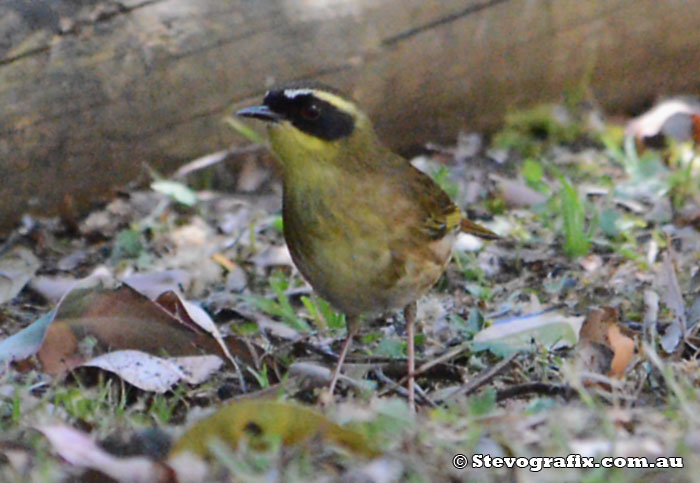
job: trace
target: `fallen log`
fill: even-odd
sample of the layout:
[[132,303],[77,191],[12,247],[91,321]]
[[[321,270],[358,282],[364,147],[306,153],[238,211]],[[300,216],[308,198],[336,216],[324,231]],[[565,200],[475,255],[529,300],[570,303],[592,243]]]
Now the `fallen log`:
[[67,207],[80,210],[138,174],[144,163],[172,172],[180,163],[229,146],[235,135],[220,121],[232,108],[256,101],[273,81],[313,78],[336,85],[354,95],[371,113],[384,140],[404,151],[417,143],[454,139],[458,129],[491,129],[500,122],[506,109],[559,98],[563,89],[586,85],[607,110],[628,111],[662,94],[698,91],[697,68],[700,64],[700,1],[625,0],[562,2],[542,0],[199,0],[54,1],[10,0],[0,4],[0,201],[0,229],[13,225],[26,210],[49,215]]

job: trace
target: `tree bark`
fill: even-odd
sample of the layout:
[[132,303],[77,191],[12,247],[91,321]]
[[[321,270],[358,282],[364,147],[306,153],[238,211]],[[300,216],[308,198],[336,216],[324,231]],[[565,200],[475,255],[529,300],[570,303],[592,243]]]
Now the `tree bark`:
[[143,163],[171,171],[180,163],[229,145],[235,136],[220,120],[233,108],[258,101],[270,83],[294,79],[318,79],[346,90],[365,106],[375,120],[381,137],[394,148],[405,149],[417,143],[453,139],[459,129],[491,129],[500,122],[506,109],[559,98],[563,89],[587,85],[607,110],[629,110],[661,94],[697,92],[700,55],[700,0],[583,0],[579,1],[527,0],[133,0],[55,0],[51,2],[7,0],[0,5],[0,214],[0,227],[9,227],[27,210],[49,215],[67,205],[80,209],[138,175]]

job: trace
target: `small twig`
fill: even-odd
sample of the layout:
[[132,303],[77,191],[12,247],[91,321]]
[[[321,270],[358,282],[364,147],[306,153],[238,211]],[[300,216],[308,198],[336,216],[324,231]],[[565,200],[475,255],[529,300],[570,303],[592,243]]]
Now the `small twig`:
[[426,390],[423,390],[421,386],[417,384],[414,385],[415,393],[419,396],[421,400],[429,405],[433,408],[438,408],[439,406],[433,401],[429,397],[425,391]]
[[226,348],[225,353],[230,361],[233,365],[240,384],[241,392],[245,393],[248,392],[246,383],[245,378],[241,369],[235,358],[230,354]]
[[[338,362],[338,355],[328,350],[318,346],[316,344],[312,343],[305,339],[300,339],[302,340],[294,341],[295,348],[304,349],[310,352],[318,355],[326,361],[331,362]],[[354,363],[349,357],[345,359],[347,363]]]
[[294,297],[311,294],[313,290],[311,286],[307,284],[306,285],[285,290],[284,293],[286,296],[291,298]]
[[622,389],[623,384],[620,380],[610,377],[606,375],[593,372],[589,371],[579,371],[579,377],[581,381],[585,384],[593,385],[597,385],[613,389]]
[[[427,371],[437,365],[448,361],[458,356],[467,350],[472,346],[472,342],[469,341],[462,344],[440,356],[423,364],[416,369],[412,375],[414,378],[419,375]],[[399,380],[397,384],[401,385],[407,381],[410,375],[407,374]]]
[[[408,398],[408,393],[407,389],[399,385],[394,381],[385,375],[381,369],[377,367],[372,370],[379,381],[389,386],[390,390],[395,392],[405,398]],[[438,408],[438,405],[428,397],[424,391],[420,386],[416,385],[415,389],[418,396],[419,402],[424,403],[434,408]]]
[[[317,364],[313,362],[308,362],[303,361],[299,362],[295,362],[289,366],[288,374],[294,378],[301,379],[308,383],[310,387],[327,387],[332,379],[332,369]],[[343,383],[353,390],[361,392],[366,392],[368,387],[367,381],[355,379],[340,373],[337,381]]]
[[373,372],[379,381],[388,386],[390,391],[393,391],[406,398],[408,397],[408,391],[403,386],[399,386],[396,382],[386,376],[380,368],[374,368]]
[[279,383],[273,384],[268,387],[251,392],[239,394],[230,399],[231,401],[246,400],[277,399],[281,393],[295,393],[298,389],[298,383],[293,379],[286,379]]
[[[459,346],[451,351],[433,360],[420,362],[420,366],[414,372],[414,376],[420,375],[428,373],[437,377],[461,382],[463,379],[461,373],[455,365],[446,363],[445,360],[449,359],[453,359],[465,351],[464,346]],[[381,366],[383,370],[387,371],[391,377],[401,377],[399,384],[403,384],[407,379],[407,369],[405,359],[365,358],[364,362],[356,359],[352,361],[358,363],[363,362],[370,363],[374,366]],[[381,396],[385,394],[389,391],[386,389],[377,394]]]
[[473,379],[454,392],[445,397],[442,402],[444,402],[454,397],[462,395],[468,395],[472,393],[482,386],[487,383],[505,369],[520,353],[515,352],[505,359],[481,372],[478,376]]
[[497,403],[510,398],[519,397],[524,395],[533,393],[550,396],[561,396],[568,400],[578,395],[575,389],[567,385],[560,385],[536,381],[516,385],[497,391],[496,396]]

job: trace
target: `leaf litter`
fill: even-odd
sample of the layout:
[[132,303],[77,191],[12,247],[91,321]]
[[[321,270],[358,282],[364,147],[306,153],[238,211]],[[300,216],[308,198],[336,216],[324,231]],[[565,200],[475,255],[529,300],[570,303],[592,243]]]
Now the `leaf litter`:
[[[489,143],[480,134],[460,134],[456,147],[430,146],[432,153],[413,160],[479,221],[505,237],[496,244],[461,236],[446,274],[420,306],[417,354],[418,416],[411,415],[405,403],[405,327],[398,313],[367,323],[356,340],[333,405],[309,408],[320,401],[344,334],[344,318],[311,292],[291,263],[281,235],[280,187],[263,150],[245,146],[200,159],[178,173],[176,182],[159,176],[149,190],[127,192],[81,221],[77,235],[64,231],[60,220],[29,219],[5,242],[0,268],[8,282],[0,319],[0,452],[0,478],[16,479],[17,471],[39,474],[36,456],[48,448],[26,431],[37,427],[61,458],[46,462],[58,480],[88,470],[122,481],[166,481],[174,473],[183,481],[253,480],[280,470],[295,479],[370,477],[373,481],[479,479],[494,481],[540,477],[523,469],[456,469],[450,464],[455,453],[503,455],[684,456],[685,470],[645,471],[646,479],[682,478],[699,469],[700,425],[696,419],[700,381],[697,358],[700,288],[700,181],[695,104],[675,110],[665,107],[624,127],[607,121],[586,103],[544,106],[512,114]],[[140,434],[151,429],[178,448],[168,460],[145,451],[128,455],[109,447],[110,438]],[[201,172],[222,169],[224,162],[236,193],[197,188]],[[571,468],[548,476],[559,479],[624,478],[619,468],[593,473]],[[350,448],[333,435],[346,432],[358,443]]]

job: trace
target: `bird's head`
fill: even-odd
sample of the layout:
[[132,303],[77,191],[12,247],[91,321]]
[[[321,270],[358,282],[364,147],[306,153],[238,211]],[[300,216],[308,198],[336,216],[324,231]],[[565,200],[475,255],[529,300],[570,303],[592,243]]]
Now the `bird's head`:
[[236,115],[262,120],[268,124],[271,146],[286,167],[291,169],[307,167],[309,163],[351,163],[353,158],[364,158],[363,153],[378,143],[369,119],[352,100],[332,88],[318,84],[291,84],[270,90],[265,95],[262,105],[249,107],[239,110]]

